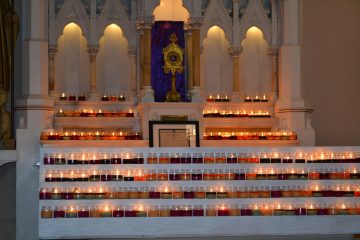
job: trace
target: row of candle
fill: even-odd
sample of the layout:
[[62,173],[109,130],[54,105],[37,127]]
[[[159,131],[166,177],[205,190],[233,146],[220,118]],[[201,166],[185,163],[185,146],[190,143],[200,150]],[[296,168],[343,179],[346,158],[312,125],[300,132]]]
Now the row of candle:
[[208,94],[207,101],[208,102],[228,102],[231,100],[228,97],[228,95],[224,94],[225,95],[221,94],[216,94],[214,95],[210,94],[209,96]]
[[[86,98],[85,94],[80,94],[77,97],[75,93],[61,93],[61,94],[59,98],[60,101],[86,101]],[[124,95],[123,94],[117,95],[119,94],[103,94],[101,97],[101,101],[124,101],[126,100]]]
[[71,132],[67,131],[64,132],[60,131],[52,131],[50,132],[42,132],[40,136],[40,140],[142,140],[142,136],[138,133],[137,132],[133,133],[132,132],[112,131],[106,132],[94,131],[96,132],[90,131],[86,132],[82,131],[78,132],[74,131]]
[[57,113],[57,117],[134,117],[134,113],[132,109],[128,110],[114,111],[116,110],[104,110],[100,109],[98,110],[94,110],[90,109],[90,110],[85,109],[81,110],[66,110],[60,109]]
[[297,135],[295,132],[289,131],[275,131],[271,132],[208,132],[204,133],[204,140],[297,140]]
[[317,215],[360,215],[360,204],[348,203],[320,204],[307,203],[305,204],[262,204],[226,205],[193,205],[195,206],[187,205],[153,205],[147,206],[141,205],[119,206],[101,205],[103,206],[57,206],[53,207],[49,206],[42,206],[40,214],[41,218],[92,218],[145,217],[194,217],[247,216],[274,216]]
[[86,98],[85,94],[82,93],[78,95],[77,97],[75,93],[61,93],[60,97],[59,98],[60,101],[86,101]]
[[244,97],[244,102],[268,102],[268,99],[266,94],[258,95],[259,94],[254,95],[250,95],[246,94]]
[[194,181],[205,180],[339,180],[360,179],[360,170],[355,168],[353,169],[283,169],[229,169],[224,171],[221,169],[207,169],[203,170],[199,169],[189,170],[157,170],[153,169],[144,171],[142,170],[80,170],[76,171],[72,170],[47,170],[45,174],[45,182],[73,182],[96,181],[173,181],[186,181],[190,180]]
[[260,187],[189,187],[170,187],[166,186],[160,187],[132,187],[128,188],[124,187],[115,188],[117,187],[107,188],[102,187],[94,188],[41,188],[39,192],[39,200],[55,200],[106,199],[214,199],[237,198],[263,198],[316,197],[360,197],[360,186],[276,186],[270,187],[266,186]]
[[292,163],[360,163],[360,153],[344,152],[326,153],[320,152],[322,153],[279,153],[276,152],[272,153],[192,153],[194,154],[186,153],[148,153],[145,159],[144,153],[59,153],[45,153],[43,159],[44,165],[61,165],[65,164],[74,165],[99,164],[183,164],[237,164],[259,164],[281,163],[285,164]]
[[258,110],[258,111],[251,110],[245,111],[247,110],[240,110],[242,111],[236,110],[232,110],[226,111],[224,110],[220,111],[216,110],[208,111],[210,110],[205,111],[204,109],[203,113],[203,117],[223,117],[228,118],[237,117],[241,117],[260,118],[268,118],[270,117],[270,113],[267,111]]

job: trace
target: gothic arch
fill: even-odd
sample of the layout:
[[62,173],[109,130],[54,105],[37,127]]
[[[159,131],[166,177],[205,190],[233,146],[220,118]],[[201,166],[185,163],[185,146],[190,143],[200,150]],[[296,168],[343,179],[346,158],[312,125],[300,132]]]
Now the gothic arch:
[[82,34],[86,39],[88,42],[89,40],[89,20],[87,16],[86,12],[81,2],[82,1],[72,0],[66,0],[64,4],[63,4],[57,17],[55,23],[55,39],[57,39],[62,35],[64,27],[68,24],[72,22],[76,24],[81,28]]
[[211,27],[216,26],[220,27],[224,31],[226,39],[231,43],[232,41],[232,35],[233,33],[231,21],[221,1],[219,0],[212,0],[214,1],[210,1],[209,5],[208,5],[200,31],[200,35],[201,43],[206,36],[208,31]]
[[260,0],[252,0],[248,2],[245,13],[241,19],[240,24],[240,37],[239,35],[240,42],[244,39],[246,38],[246,33],[251,27],[255,26],[261,30],[263,34],[264,38],[268,43],[270,46],[272,42],[271,39],[271,32],[272,30],[270,20],[267,15]]
[[132,43],[133,37],[132,30],[132,26],[130,21],[125,10],[120,1],[116,0],[108,0],[105,4],[99,17],[97,24],[96,38],[96,42],[99,42],[100,38],[104,35],[105,28],[112,24],[115,24],[120,27],[123,33],[123,35],[127,40],[129,44]]

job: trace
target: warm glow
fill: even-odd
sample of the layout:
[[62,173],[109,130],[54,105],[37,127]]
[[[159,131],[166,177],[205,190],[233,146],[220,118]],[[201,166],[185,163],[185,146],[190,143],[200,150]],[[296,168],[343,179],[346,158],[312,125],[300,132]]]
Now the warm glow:
[[252,37],[263,38],[263,35],[262,31],[258,28],[254,26],[250,28],[249,28],[247,32],[246,33],[246,38],[250,37],[250,38]]
[[70,23],[65,26],[63,31],[64,33],[69,32],[75,32],[80,31],[81,33],[81,28],[75,23],[71,22],[73,23]]
[[182,21],[186,22],[187,21],[189,17],[189,13],[183,6],[182,0],[161,0],[159,6],[155,8],[153,14],[155,17],[155,21],[162,21],[166,20],[177,21]]
[[105,31],[104,31],[106,35],[109,34],[119,34],[119,32],[122,36],[123,33],[121,28],[117,25],[113,23],[113,24],[108,25],[105,29]]

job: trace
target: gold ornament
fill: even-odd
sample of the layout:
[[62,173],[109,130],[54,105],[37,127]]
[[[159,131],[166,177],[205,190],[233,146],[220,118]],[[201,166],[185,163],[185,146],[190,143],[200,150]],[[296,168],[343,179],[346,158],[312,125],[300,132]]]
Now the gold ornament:
[[183,60],[184,50],[176,43],[178,39],[175,33],[172,33],[169,39],[171,43],[166,47],[162,50],[164,57],[164,63],[165,63],[163,67],[164,71],[164,73],[170,73],[172,74],[171,79],[172,83],[172,87],[170,91],[167,93],[166,97],[166,101],[169,102],[176,102],[180,101],[180,95],[176,90],[176,73],[183,73],[184,68],[183,65]]

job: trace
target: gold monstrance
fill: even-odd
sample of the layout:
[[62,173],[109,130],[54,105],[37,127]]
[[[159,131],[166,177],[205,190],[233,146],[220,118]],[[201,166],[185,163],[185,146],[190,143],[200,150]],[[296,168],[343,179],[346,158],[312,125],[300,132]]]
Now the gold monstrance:
[[164,57],[164,73],[168,73],[171,72],[172,76],[171,78],[172,86],[171,90],[167,93],[166,97],[166,101],[169,102],[176,102],[180,101],[180,95],[176,90],[176,73],[183,73],[184,68],[182,64],[183,62],[183,49],[176,43],[178,39],[175,33],[172,33],[169,39],[171,43],[166,47],[162,50]]

